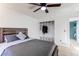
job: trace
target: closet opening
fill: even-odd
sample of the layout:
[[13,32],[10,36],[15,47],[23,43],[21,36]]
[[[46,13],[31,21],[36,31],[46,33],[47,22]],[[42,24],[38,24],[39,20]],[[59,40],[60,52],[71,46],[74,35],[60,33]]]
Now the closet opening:
[[40,39],[48,41],[52,41],[50,42],[54,41],[55,28],[55,22],[53,21],[43,21],[45,22],[40,22]]

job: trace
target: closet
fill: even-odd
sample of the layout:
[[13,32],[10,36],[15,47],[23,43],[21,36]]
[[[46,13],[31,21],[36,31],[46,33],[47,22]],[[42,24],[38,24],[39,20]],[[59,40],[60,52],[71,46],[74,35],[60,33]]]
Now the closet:
[[48,41],[53,41],[54,39],[54,31],[55,33],[54,28],[55,30],[54,25],[54,21],[43,21],[45,22],[40,22],[40,39]]

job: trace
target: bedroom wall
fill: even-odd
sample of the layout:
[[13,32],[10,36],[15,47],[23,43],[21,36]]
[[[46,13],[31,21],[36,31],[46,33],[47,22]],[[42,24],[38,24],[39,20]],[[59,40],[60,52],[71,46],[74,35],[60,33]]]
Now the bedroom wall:
[[[39,20],[42,21],[46,21],[51,20],[49,21],[54,20],[55,22],[55,42],[57,45],[66,47],[70,46],[70,42],[69,33],[69,19],[74,17],[78,17],[79,15],[79,6],[78,8],[79,4],[75,3],[77,4],[73,3],[75,4],[71,3],[72,4],[65,3],[67,4],[61,4],[63,5],[59,8],[53,8],[52,12],[53,13],[49,13],[50,17],[49,18],[47,17],[44,19]],[[51,12],[51,10],[49,11]]]
[[[64,4],[64,6],[61,7],[61,9],[60,9],[55,13],[54,19],[55,19],[55,29],[57,29],[55,30],[55,41],[57,45],[64,46],[64,47],[67,47],[70,46],[71,41],[70,41],[70,36],[69,35],[70,35],[70,32],[69,32],[70,28],[69,27],[70,18],[75,18],[75,17],[79,17],[79,7],[78,6],[79,6],[79,4],[76,4],[74,3],[74,4],[73,3],[72,4]],[[68,5],[67,7],[66,5]],[[71,19],[72,21],[73,19]],[[65,6],[66,6],[66,7]]]
[[[50,16],[51,18],[48,18],[47,17],[45,19],[42,19],[40,21],[54,21],[55,22],[55,37],[54,40],[56,44],[59,46],[69,47],[70,46],[70,39],[69,39],[69,21],[68,21],[70,17],[69,17],[69,15],[67,15],[67,14],[65,15],[65,12],[67,13],[65,9],[65,12],[62,11],[62,9],[59,9],[59,11],[58,10],[55,10],[55,12],[53,12],[52,14],[49,14],[49,15],[53,15],[53,16]],[[64,16],[65,15],[65,16]]]
[[31,37],[35,38],[39,38],[39,34],[38,36],[39,33],[38,28],[39,30],[39,25],[38,20],[30,17],[26,15],[10,10],[12,9],[5,8],[5,6],[1,4],[0,5],[0,27],[6,27],[7,29],[7,27],[11,28],[9,27],[14,28],[28,28],[28,35]]
[[[64,17],[60,16],[59,17],[56,13],[55,16],[51,17],[53,18],[48,20],[52,21],[50,20],[55,21],[55,28],[54,26],[55,31],[55,35],[54,39],[55,43],[59,46],[69,47],[70,45],[69,32],[69,20],[68,22],[69,18],[70,17],[65,16],[67,17],[62,16]],[[43,21],[49,21],[47,20],[40,20]]]

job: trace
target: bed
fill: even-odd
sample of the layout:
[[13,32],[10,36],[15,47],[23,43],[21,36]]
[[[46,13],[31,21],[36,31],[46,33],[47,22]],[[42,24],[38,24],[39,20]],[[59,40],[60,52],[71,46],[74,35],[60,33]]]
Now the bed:
[[[58,48],[55,44],[54,42],[50,42],[41,40],[39,39],[26,38],[23,40],[18,40],[7,43],[2,43],[4,44],[0,45],[0,56],[51,56],[58,55]],[[4,40],[4,35],[13,35],[19,33],[17,32],[22,32],[23,34],[28,35],[28,29],[26,28],[1,28],[2,32],[1,30],[2,34],[1,35]],[[3,39],[2,41],[4,41]]]

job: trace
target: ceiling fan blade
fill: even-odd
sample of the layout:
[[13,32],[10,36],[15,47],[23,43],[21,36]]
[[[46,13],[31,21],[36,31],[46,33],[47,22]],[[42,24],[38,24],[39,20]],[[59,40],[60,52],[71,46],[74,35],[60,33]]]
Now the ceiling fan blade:
[[40,3],[41,6],[46,6],[46,3]]
[[46,6],[48,7],[60,7],[61,6],[60,2],[59,4],[52,4]]
[[48,13],[49,13],[48,9],[46,9],[45,12]]
[[41,7],[33,11],[34,12],[39,11],[37,10],[41,9]]
[[30,4],[40,6],[40,4],[36,3],[28,3]]

